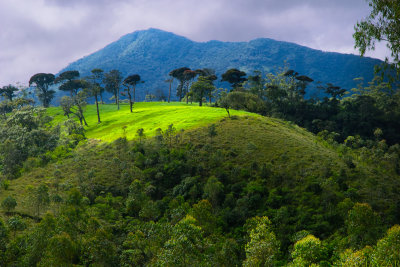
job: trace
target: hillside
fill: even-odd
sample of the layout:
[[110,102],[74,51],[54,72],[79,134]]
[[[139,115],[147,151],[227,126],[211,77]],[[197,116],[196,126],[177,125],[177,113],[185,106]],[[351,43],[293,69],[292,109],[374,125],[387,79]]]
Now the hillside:
[[[374,65],[381,64],[380,60],[369,58],[360,58],[360,56],[320,51],[292,43],[277,41],[266,38],[257,39],[247,42],[223,42],[219,41],[195,42],[184,37],[156,29],[150,29],[131,33],[124,36],[100,50],[70,64],[61,71],[70,70],[79,70],[83,76],[88,75],[93,68],[100,68],[106,71],[117,69],[121,71],[124,77],[138,72],[146,83],[138,87],[137,99],[142,101],[147,93],[155,94],[157,90],[162,90],[166,96],[168,85],[164,82],[168,77],[168,73],[173,69],[185,66],[193,69],[204,68],[213,68],[220,79],[222,73],[231,68],[238,68],[250,74],[255,70],[259,70],[265,73],[274,72],[280,67],[284,66],[285,62],[293,69],[303,75],[307,75],[316,81],[324,83],[329,82],[347,89],[355,88],[358,83],[352,80],[362,76],[367,82],[373,79]],[[316,84],[309,87],[308,95],[319,94]],[[223,86],[227,88],[228,84],[217,83],[217,86]]]
[[[130,113],[128,104],[120,104],[120,110],[117,110],[117,106],[113,104],[108,104],[100,105],[101,120],[102,124],[97,124],[97,115],[95,105],[89,105],[85,113],[88,125],[85,129],[85,134],[87,138],[95,139],[103,141],[114,141],[119,138],[126,137],[128,140],[137,139],[137,129],[143,128],[145,136],[150,137],[155,136],[157,128],[166,129],[171,123],[177,131],[200,127],[208,124],[227,116],[225,109],[219,108],[199,107],[197,103],[193,104],[188,104],[176,102],[171,103],[159,102],[139,102],[134,105],[133,113]],[[54,118],[54,123],[61,123],[66,119],[60,107],[53,107],[48,109],[48,114]],[[233,110],[232,115],[240,115],[257,116],[256,114],[240,111]]]
[[[104,122],[97,126],[94,107],[90,105],[86,114],[89,125],[86,134],[92,138],[82,141],[74,148],[64,135],[57,148],[37,157],[31,157],[25,162],[18,178],[11,180],[6,187],[2,186],[0,203],[12,196],[17,206],[6,213],[3,205],[2,217],[7,223],[11,215],[21,215],[28,228],[15,228],[8,222],[15,236],[7,240],[7,255],[0,259],[5,266],[21,263],[25,266],[101,265],[106,266],[186,266],[188,259],[195,266],[237,266],[254,257],[248,252],[252,243],[256,250],[261,243],[272,247],[268,251],[274,265],[284,265],[302,257],[293,254],[293,247],[314,240],[317,247],[305,248],[309,252],[322,251],[311,262],[331,265],[340,260],[346,260],[366,245],[375,245],[388,228],[398,221],[399,213],[395,205],[400,202],[398,191],[400,184],[395,164],[396,149],[376,152],[385,154],[377,160],[365,150],[354,150],[342,145],[328,142],[289,122],[239,111],[229,119],[224,109],[188,106],[184,104],[136,103],[133,115],[124,104],[119,112],[114,105],[104,105],[102,109]],[[53,125],[63,121],[59,108],[52,108],[46,112],[56,116]],[[140,139],[135,135],[137,127],[143,127],[148,137]],[[162,133],[153,138],[155,127],[161,127]],[[174,131],[166,129],[172,123],[178,127]],[[127,141],[121,131],[125,125]],[[343,254],[346,248],[354,249]]]

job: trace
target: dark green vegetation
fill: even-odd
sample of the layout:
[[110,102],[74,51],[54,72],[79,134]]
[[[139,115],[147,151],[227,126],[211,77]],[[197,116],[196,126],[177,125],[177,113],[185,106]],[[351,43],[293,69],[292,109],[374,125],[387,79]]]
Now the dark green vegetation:
[[[394,252],[398,247],[399,227],[394,225],[400,221],[399,166],[400,149],[398,145],[388,147],[377,130],[375,139],[362,143],[361,138],[348,138],[345,144],[335,142],[331,134],[324,132],[317,137],[292,123],[260,116],[224,118],[206,127],[178,132],[173,125],[157,130],[154,138],[145,138],[147,130],[137,129],[137,139],[130,141],[120,138],[111,143],[100,143],[94,139],[84,140],[84,132],[79,124],[69,119],[61,129],[50,122],[42,111],[25,106],[2,118],[2,142],[14,145],[16,149],[2,149],[3,176],[0,202],[4,213],[0,222],[1,264],[5,266],[66,266],[70,265],[131,266],[145,265],[158,266],[231,266],[284,265],[307,266],[311,264],[347,266],[353,262],[372,263],[377,266],[392,264],[399,260]],[[95,107],[91,107],[91,115],[86,114],[88,121],[97,121]],[[15,159],[15,169],[7,168],[7,159]],[[124,105],[124,116],[132,116],[128,105]],[[150,104],[154,109],[163,104]],[[18,158],[24,150],[29,153]]]
[[386,62],[393,61],[392,65],[397,71],[398,78],[400,75],[400,33],[398,29],[400,29],[400,1],[369,0],[368,2],[372,10],[370,15],[362,21],[357,23],[353,36],[355,40],[355,47],[359,49],[363,56],[367,50],[374,50],[376,42],[385,41],[387,46],[390,50],[392,59],[386,58]]
[[[363,58],[353,55],[324,52],[291,43],[277,41],[269,39],[258,39],[247,42],[229,42],[211,41],[203,43],[194,42],[181,36],[155,29],[151,29],[143,31],[138,31],[124,36],[117,41],[94,53],[72,63],[63,70],[77,70],[84,76],[90,75],[93,68],[100,68],[107,72],[116,68],[126,77],[137,72],[146,83],[137,93],[137,100],[144,100],[146,94],[160,94],[160,89],[167,97],[169,86],[165,82],[171,70],[185,66],[191,68],[214,68],[219,78],[227,69],[238,68],[250,74],[253,70],[259,70],[264,73],[275,72],[279,67],[283,67],[285,63],[297,71],[323,83],[330,82],[349,90],[358,84],[352,80],[363,76],[367,82],[373,78],[373,66],[382,63],[377,59]],[[308,95],[320,94],[315,85],[308,91]],[[217,87],[224,85],[218,82]],[[177,99],[174,93],[172,99]]]
[[[0,89],[3,100],[0,107],[0,266],[398,266],[400,262],[400,126],[400,93],[395,77],[388,84],[378,77],[366,86],[360,85],[350,94],[340,87],[329,83],[318,85],[325,98],[304,98],[314,80],[306,75],[287,69],[265,75],[256,70],[251,76],[238,69],[226,69],[221,79],[230,83],[232,90],[215,89],[213,82],[218,78],[213,69],[180,67],[169,71],[169,86],[174,79],[179,81],[176,93],[181,103],[135,103],[136,87],[142,80],[140,75],[131,73],[126,77],[118,70],[107,71],[97,68],[91,69],[91,75],[81,79],[78,70],[66,71],[57,76],[41,73],[32,76],[30,83],[36,86],[36,96],[44,107],[48,106],[54,94],[50,86],[55,83],[70,96],[63,96],[60,107],[44,108],[32,107],[33,102],[26,90],[9,85]],[[114,95],[115,104],[103,104],[102,96],[105,89]],[[379,9],[392,1],[370,1]],[[87,98],[95,98],[95,105],[87,105]],[[124,95],[128,97],[124,104],[119,97]],[[154,99],[149,93],[145,99]]]

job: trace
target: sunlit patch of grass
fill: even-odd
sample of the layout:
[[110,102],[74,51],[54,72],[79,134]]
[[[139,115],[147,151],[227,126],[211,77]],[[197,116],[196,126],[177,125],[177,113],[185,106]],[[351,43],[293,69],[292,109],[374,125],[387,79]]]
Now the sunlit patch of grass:
[[[96,105],[88,105],[85,114],[86,119],[89,126],[85,129],[87,138],[99,139],[103,141],[112,141],[124,136],[128,139],[132,139],[136,138],[136,133],[138,129],[143,128],[146,136],[149,137],[154,136],[157,128],[165,129],[172,123],[177,131],[184,129],[189,129],[203,126],[216,121],[227,116],[225,109],[204,106],[200,107],[196,104],[188,104],[176,102],[172,103],[158,102],[139,102],[134,104],[133,114],[129,110],[129,105],[125,104],[120,104],[120,110],[117,110],[117,106],[113,104],[108,104],[100,105],[101,124],[97,123]],[[49,114],[54,117],[54,123],[60,123],[66,119],[60,107],[54,107],[49,109]],[[239,115],[258,116],[258,115],[242,111],[231,110],[231,115]]]

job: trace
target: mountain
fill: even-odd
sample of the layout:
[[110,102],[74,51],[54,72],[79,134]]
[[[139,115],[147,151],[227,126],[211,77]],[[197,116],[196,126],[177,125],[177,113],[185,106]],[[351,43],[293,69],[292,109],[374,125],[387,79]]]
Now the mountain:
[[[255,39],[248,42],[224,42],[220,41],[196,42],[169,32],[151,28],[147,30],[137,31],[122,37],[117,41],[110,44],[98,51],[73,62],[61,71],[70,70],[79,70],[82,76],[88,75],[93,68],[100,68],[106,71],[113,69],[119,69],[125,77],[131,74],[139,74],[146,83],[138,88],[138,100],[143,100],[146,93],[154,93],[161,90],[166,94],[169,86],[164,82],[168,77],[168,73],[173,69],[185,66],[193,69],[202,68],[214,68],[219,78],[229,68],[238,68],[250,74],[255,70],[259,70],[264,73],[276,72],[278,68],[285,66],[285,62],[292,69],[303,75],[307,75],[316,81],[310,88],[308,94],[312,95],[318,92],[316,88],[316,82],[328,83],[329,82],[347,89],[355,88],[357,84],[353,78],[363,77],[365,81],[370,81],[373,77],[374,71],[373,66],[382,62],[378,59],[364,58],[355,55],[321,51],[291,43],[264,38]],[[228,84],[220,82],[216,85],[228,88]]]

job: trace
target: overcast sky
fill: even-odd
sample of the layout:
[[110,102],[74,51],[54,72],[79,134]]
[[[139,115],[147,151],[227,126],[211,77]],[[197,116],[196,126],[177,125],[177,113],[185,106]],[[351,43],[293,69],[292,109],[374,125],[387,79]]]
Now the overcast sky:
[[[352,36],[355,24],[369,14],[370,10],[365,0],[0,0],[0,86],[18,82],[26,84],[32,75],[41,72],[56,73],[68,64],[82,57],[98,50],[122,36],[131,32],[152,27],[176,33],[197,41],[219,40],[224,41],[247,41],[255,38],[264,37],[296,43],[321,50],[348,53],[356,53]],[[382,59],[389,54],[382,44],[376,51],[367,55]]]

